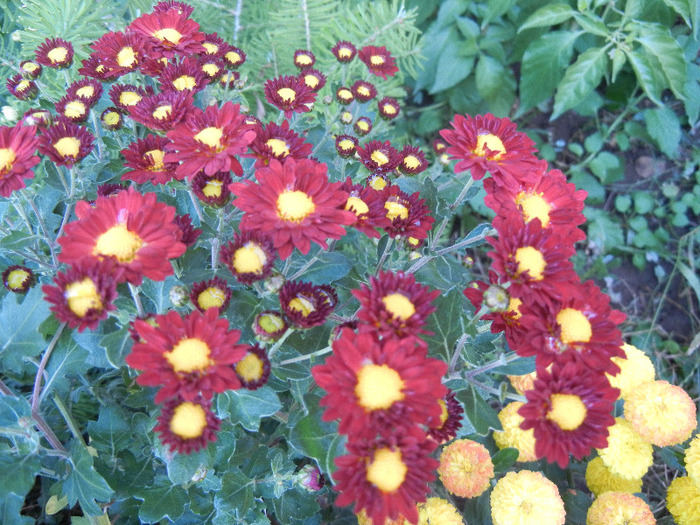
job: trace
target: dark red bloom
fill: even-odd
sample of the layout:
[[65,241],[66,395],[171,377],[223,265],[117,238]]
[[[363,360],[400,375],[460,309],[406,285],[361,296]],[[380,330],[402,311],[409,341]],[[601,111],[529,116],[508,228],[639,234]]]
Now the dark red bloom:
[[187,57],[178,62],[169,62],[163,69],[158,79],[161,91],[188,91],[194,94],[205,88],[209,81],[208,77],[200,67],[197,58],[191,57]]
[[10,292],[23,294],[27,292],[31,286],[35,285],[36,279],[33,271],[27,267],[19,265],[13,265],[8,267],[3,271],[1,276],[3,284],[6,288]]
[[123,111],[128,112],[130,107],[135,106],[145,97],[148,95],[145,89],[131,84],[114,84],[109,92],[109,96],[112,102]]
[[352,127],[359,136],[364,136],[370,133],[373,127],[371,119],[367,117],[359,117]]
[[152,56],[170,59],[177,54],[181,56],[189,56],[205,52],[205,48],[201,45],[206,35],[199,31],[199,24],[193,20],[189,19],[187,15],[175,9],[144,14],[132,21],[128,27],[127,32],[133,31],[148,38],[152,47]]
[[348,88],[343,86],[336,89],[336,100],[340,103],[344,105],[349,105],[354,100],[354,96],[353,92]]
[[334,55],[339,62],[343,63],[347,63],[351,61],[357,55],[357,50],[355,46],[351,43],[347,41],[339,41],[331,50]]
[[219,277],[215,277],[207,281],[201,281],[193,284],[190,295],[190,299],[194,305],[199,311],[204,312],[210,309],[218,309],[220,313],[224,312],[228,306],[231,298],[232,291],[226,281]]
[[189,454],[205,448],[211,442],[216,442],[217,438],[216,432],[219,430],[221,422],[211,410],[211,401],[199,397],[188,401],[177,397],[166,400],[157,421],[154,431],[159,434],[160,441],[169,448],[171,452],[177,452],[183,454]]
[[210,176],[206,175],[202,170],[193,178],[191,183],[192,189],[196,196],[204,203],[213,207],[220,207],[226,204],[229,200],[231,193],[229,186],[232,181],[231,177],[228,171],[217,172]]
[[377,140],[373,140],[368,142],[362,146],[357,146],[357,151],[363,164],[366,168],[374,173],[388,173],[394,171],[402,161],[402,158],[398,151],[393,147],[389,141],[382,142]]
[[82,76],[92,78],[102,82],[107,82],[115,78],[110,75],[110,70],[104,65],[96,54],[92,53],[89,57],[81,62],[82,67],[78,69],[78,73]]
[[457,400],[454,392],[448,389],[448,393],[439,401],[442,411],[439,418],[433,422],[427,432],[428,436],[437,442],[442,444],[456,437],[458,431],[462,426],[462,418],[464,414],[464,410],[461,405]]
[[384,81],[389,76],[393,76],[400,70],[395,64],[395,60],[390,53],[385,47],[366,46],[359,50],[358,57],[367,67],[370,73],[382,77]]
[[23,78],[20,74],[16,74],[8,79],[6,83],[6,87],[10,93],[12,95],[18,99],[25,101],[33,99],[38,93],[38,88],[34,81]]
[[23,60],[19,66],[21,76],[26,79],[33,80],[37,79],[41,74],[42,70],[42,66],[35,61],[31,60]]
[[425,171],[429,164],[423,151],[417,147],[406,145],[400,153],[403,158],[402,159],[398,167],[401,172],[406,175],[414,175]]
[[211,57],[221,58],[232,46],[223,40],[216,32],[212,34],[206,34],[202,44],[205,49],[204,55]]
[[60,38],[47,39],[36,50],[35,55],[37,63],[53,68],[64,68],[68,67],[72,64],[74,52],[73,47],[71,43]]
[[314,54],[310,51],[306,50],[296,50],[294,54],[293,60],[296,67],[302,70],[313,67],[315,63],[316,59]]
[[104,128],[110,131],[114,131],[119,129],[123,126],[124,118],[122,113],[120,109],[112,106],[105,109],[100,115],[100,119]]
[[87,102],[80,97],[68,95],[64,95],[55,105],[56,111],[60,117],[63,117],[64,119],[77,124],[85,122],[89,114],[90,108]]
[[268,380],[270,374],[271,366],[270,361],[264,348],[257,344],[248,347],[244,357],[234,365],[234,369],[243,387],[249,390],[256,390],[265,384]]
[[95,55],[99,61],[107,70],[106,76],[111,77],[121,76],[138,69],[143,61],[147,58],[151,50],[151,43],[144,34],[136,32],[110,32],[105,34],[91,45]]
[[302,159],[308,157],[312,151],[313,145],[305,142],[303,138],[290,129],[289,122],[285,119],[280,126],[273,122],[263,125],[256,126],[253,130],[256,134],[255,139],[251,142],[249,147],[256,159],[255,168],[266,166],[271,159],[276,159],[282,161],[286,158]]
[[393,238],[400,236],[407,238],[412,237],[418,240],[426,239],[435,219],[429,215],[430,211],[418,192],[409,195],[392,185],[387,187],[383,190],[384,206],[387,218],[391,221],[390,225],[383,228]]
[[194,245],[202,231],[202,229],[194,228],[192,224],[192,220],[189,214],[182,215],[176,215],[173,221],[180,229],[182,232],[181,242],[188,247]]
[[30,179],[34,177],[33,169],[41,160],[36,154],[39,141],[36,135],[37,128],[33,126],[28,126],[18,123],[14,127],[0,126],[0,197],[8,197],[15,191],[25,187],[25,179]]
[[152,130],[166,132],[170,131],[187,118],[190,113],[196,111],[191,91],[169,91],[162,93],[156,94],[143,97],[139,102],[128,108],[130,114],[133,119]]
[[153,8],[153,13],[161,13],[173,10],[178,14],[182,15],[189,18],[194,10],[194,7],[189,5],[186,3],[175,0],[162,0],[156,4]]
[[67,90],[67,94],[71,99],[78,98],[85,102],[90,107],[94,106],[95,104],[100,98],[103,92],[103,87],[97,80],[86,78],[71,84]]
[[367,186],[363,186],[359,184],[353,184],[351,179],[348,177],[342,187],[348,194],[348,199],[345,205],[345,209],[356,214],[357,220],[352,226],[361,231],[370,237],[379,238],[380,235],[376,228],[384,228],[389,226],[391,222],[386,216],[386,211],[382,194]]
[[64,165],[70,167],[84,159],[94,148],[94,137],[86,128],[65,120],[58,120],[43,132],[39,139],[39,152],[49,157],[51,161],[58,165]]
[[319,71],[315,69],[306,69],[301,72],[299,76],[312,91],[317,92],[325,86],[327,80],[325,75]]
[[166,147],[172,142],[167,138],[155,135],[149,135],[130,144],[128,148],[120,150],[125,159],[124,166],[131,169],[122,175],[121,180],[132,180],[139,184],[150,182],[154,184],[164,184],[171,180],[182,180],[183,177],[178,176],[175,170],[178,164],[174,162],[165,162]]
[[197,65],[199,69],[205,76],[209,82],[213,82],[219,80],[225,72],[223,59],[211,55],[207,55],[198,59]]
[[35,109],[26,111],[23,115],[22,124],[26,126],[35,126],[40,129],[44,129],[50,125],[52,121],[52,116],[50,111],[45,109]]
[[267,343],[276,341],[288,330],[288,324],[282,313],[277,311],[266,310],[256,316],[252,327],[257,339]]
[[378,109],[381,117],[386,120],[391,120],[395,118],[399,115],[401,109],[399,104],[397,100],[389,97],[385,97],[378,102]]
[[335,140],[335,145],[336,149],[341,157],[348,158],[354,155],[356,151],[357,147],[359,143],[358,139],[352,136],[342,134],[344,135],[338,135]]
[[377,91],[376,87],[372,84],[368,82],[362,80],[358,80],[351,86],[351,90],[355,98],[356,98],[361,102],[366,102],[371,100],[377,96]]
[[303,80],[295,76],[281,76],[265,82],[264,87],[265,98],[271,104],[284,112],[285,118],[291,118],[293,112],[309,112],[316,99],[316,93],[309,88]]
[[266,278],[271,273],[276,257],[276,253],[271,241],[267,236],[255,230],[234,234],[234,240],[221,247],[220,259],[229,269],[236,279],[243,284],[249,285],[256,281]]
[[333,288],[328,285],[315,286],[309,283],[298,281],[287,281],[279,291],[279,295],[281,307],[286,317],[293,326],[304,329],[319,325],[324,323],[337,304],[337,296]]

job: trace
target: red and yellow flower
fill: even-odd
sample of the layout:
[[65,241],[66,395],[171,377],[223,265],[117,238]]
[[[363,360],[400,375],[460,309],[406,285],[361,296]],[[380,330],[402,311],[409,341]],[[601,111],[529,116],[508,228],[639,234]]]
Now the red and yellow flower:
[[266,81],[264,85],[264,92],[266,100],[271,104],[284,112],[285,118],[291,118],[293,112],[301,113],[310,111],[316,99],[316,93],[306,85],[305,81],[296,76],[281,76],[276,78]]
[[199,31],[199,24],[193,20],[189,19],[185,13],[181,13],[174,9],[144,14],[130,23],[126,31],[143,35],[148,38],[152,47],[150,56],[172,58],[177,54],[181,56],[189,56],[205,52],[202,43],[205,37],[204,33]]
[[387,80],[387,76],[394,76],[399,70],[395,63],[395,60],[384,46],[380,47],[372,46],[365,46],[359,50],[358,57],[367,67],[370,73],[382,77],[383,80]]
[[234,240],[221,247],[220,259],[228,268],[237,280],[243,284],[249,285],[256,281],[264,279],[271,273],[276,257],[276,253],[271,241],[267,236],[256,230],[249,230],[241,233],[234,234]]
[[143,139],[137,140],[121,151],[125,159],[124,166],[131,169],[122,175],[121,180],[131,180],[139,184],[150,182],[154,184],[164,184],[171,180],[182,180],[176,173],[177,162],[165,162],[166,147],[172,142],[165,137],[154,135],[148,135]]
[[308,158],[313,148],[312,144],[304,142],[303,138],[290,129],[289,122],[285,119],[280,126],[271,121],[265,125],[256,126],[253,130],[256,134],[255,138],[249,145],[252,154],[247,154],[247,156],[253,156],[257,159],[255,165],[256,169],[267,165],[272,158],[282,162],[286,157],[297,159]]
[[220,312],[224,312],[228,306],[231,298],[232,291],[224,279],[219,277],[215,277],[209,280],[197,282],[192,287],[190,294],[190,298],[195,307],[201,312],[216,308]]
[[186,454],[198,451],[206,447],[209,443],[217,440],[216,432],[219,430],[221,422],[211,410],[211,402],[201,397],[189,400],[176,397],[165,402],[158,418],[154,431],[159,434],[160,439],[163,444],[169,447],[170,451]]
[[68,67],[72,64],[74,52],[72,44],[69,42],[60,38],[48,38],[35,51],[36,62],[42,65],[53,68],[64,68]]
[[70,167],[84,159],[94,148],[94,138],[87,128],[78,125],[66,120],[58,120],[44,131],[40,137],[38,146],[39,152],[49,157],[49,159],[57,165],[64,165]]
[[8,197],[15,191],[25,187],[25,179],[32,179],[34,174],[32,169],[40,162],[40,158],[35,154],[40,141],[36,137],[37,128],[33,126],[25,126],[20,122],[13,127],[0,126],[0,197]]
[[316,286],[302,281],[286,281],[279,291],[279,296],[281,308],[290,324],[298,328],[304,329],[323,324],[336,306],[338,299],[334,289],[329,285]]

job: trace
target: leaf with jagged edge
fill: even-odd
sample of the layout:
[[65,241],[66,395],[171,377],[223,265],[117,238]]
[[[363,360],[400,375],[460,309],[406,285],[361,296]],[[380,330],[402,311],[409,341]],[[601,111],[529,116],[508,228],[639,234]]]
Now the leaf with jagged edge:
[[39,355],[45,348],[44,339],[37,329],[49,314],[49,305],[43,300],[43,295],[39,287],[33,287],[24,297],[16,294],[9,294],[4,297],[0,306],[0,362],[7,371],[19,372],[24,367],[25,359]]

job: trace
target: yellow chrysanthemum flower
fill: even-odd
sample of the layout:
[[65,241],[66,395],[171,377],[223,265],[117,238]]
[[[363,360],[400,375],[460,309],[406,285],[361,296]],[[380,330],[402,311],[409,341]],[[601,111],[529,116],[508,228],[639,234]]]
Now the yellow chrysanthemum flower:
[[605,465],[612,473],[629,480],[641,479],[653,463],[653,447],[642,438],[628,421],[622,418],[616,418],[616,423],[609,428],[608,446],[604,449],[597,449],[600,457]]
[[497,483],[492,492],[490,498],[492,518],[494,525],[563,525],[565,521],[565,511],[563,502],[556,486],[542,474],[538,472],[524,470],[517,472],[510,472]]
[[700,490],[688,476],[676,478],[669,486],[667,493],[667,508],[672,515],[677,525],[697,525],[700,521]]
[[652,512],[648,505],[640,498],[626,492],[616,492],[606,492],[596,499],[588,510],[587,516],[586,525],[656,525],[656,521]]
[[625,417],[645,441],[658,446],[669,446],[682,443],[688,439],[697,426],[696,414],[697,410],[695,404],[685,390],[666,381],[651,381],[637,386],[627,397],[625,401],[624,412]]
[[418,504],[419,516],[419,520],[417,525],[463,525],[464,522],[457,509],[445,499],[435,497],[431,497],[424,503]]
[[695,483],[696,487],[700,490],[700,434],[698,434],[690,443],[685,452],[685,464],[687,473],[691,480]]
[[[358,525],[374,525],[373,520],[369,517],[367,515],[363,508],[356,516],[358,521]],[[413,525],[401,518],[394,520],[386,518],[384,525]]]
[[613,376],[606,374],[612,387],[620,389],[621,392],[620,397],[626,399],[627,395],[638,385],[655,379],[655,368],[650,358],[641,350],[632,345],[626,343],[621,346],[627,358],[613,357],[612,361],[620,367],[621,371],[617,375]]
[[502,425],[503,431],[494,431],[493,437],[499,449],[510,448],[516,448],[519,452],[518,462],[524,462],[535,461],[537,458],[535,454],[535,442],[533,429],[524,430],[520,428],[520,424],[525,420],[518,413],[519,408],[524,404],[521,402],[511,402],[499,412],[498,417]]
[[524,395],[525,392],[533,388],[534,382],[537,376],[535,371],[524,375],[509,375],[507,376],[513,387],[520,395]]
[[489,487],[490,481],[494,475],[494,467],[488,450],[480,443],[467,439],[460,439],[454,441],[444,448],[440,456],[440,464],[437,470],[441,480],[446,489],[451,493],[464,498],[471,498],[479,496]]
[[629,480],[612,473],[605,465],[600,457],[596,457],[588,463],[585,475],[587,485],[590,491],[597,497],[606,492],[620,492],[633,493],[640,492],[642,487],[642,478]]

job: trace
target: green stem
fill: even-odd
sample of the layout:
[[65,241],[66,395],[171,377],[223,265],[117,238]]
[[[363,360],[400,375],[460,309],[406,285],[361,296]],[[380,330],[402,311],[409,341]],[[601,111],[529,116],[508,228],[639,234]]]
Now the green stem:
[[313,359],[315,357],[319,356],[324,355],[331,352],[333,347],[328,346],[327,347],[309,354],[302,355],[297,357],[282,361],[277,364],[284,365]]
[[38,412],[40,400],[41,386],[44,371],[52,353],[62,333],[66,326],[66,323],[62,323],[56,331],[45,352],[39,364],[35,378],[33,390],[31,398],[31,410]]
[[[452,218],[451,216],[446,216],[441,223],[438,229],[434,235],[429,246],[429,250],[434,250],[435,246],[438,242],[444,230],[448,223]],[[460,203],[474,183],[474,179],[471,177],[464,186],[460,193],[451,206],[450,204],[449,210],[452,211],[459,206]]]
[[67,407],[61,399],[57,395],[53,395],[53,400],[62,416],[66,422],[73,436],[81,442],[83,446],[87,447],[81,432],[71,415]]
[[289,327],[281,337],[274,344],[269,350],[267,355],[269,360],[272,361],[272,356],[293,332],[295,331],[294,328]]
[[128,285],[134,302],[137,309],[138,316],[141,318],[145,317],[145,313],[142,305],[138,289],[137,287],[130,283]]
[[490,370],[504,366],[511,362],[517,360],[520,356],[514,352],[511,352],[509,355],[503,354],[496,360],[481,366],[475,368],[468,371],[464,373],[463,378],[469,378],[481,374]]
[[378,273],[382,268],[387,258],[390,253],[393,242],[393,238],[389,237],[389,238],[386,245],[384,250],[379,260],[377,265],[376,272],[374,273]]

